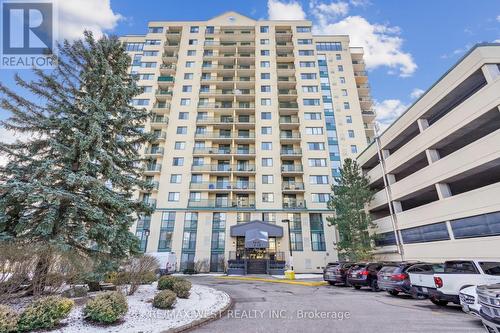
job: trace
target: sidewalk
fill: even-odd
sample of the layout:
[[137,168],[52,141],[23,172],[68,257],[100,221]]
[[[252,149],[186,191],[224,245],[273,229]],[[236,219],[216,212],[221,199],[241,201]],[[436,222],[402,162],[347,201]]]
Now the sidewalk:
[[[215,278],[229,280],[254,281],[273,283],[277,283],[297,285],[308,286],[318,286],[327,285],[328,283],[322,280],[322,275],[310,274],[297,274],[295,280],[287,280],[281,275],[277,275],[273,276],[269,275],[254,275],[236,276],[238,275],[222,276],[217,277]],[[304,275],[304,277],[300,276]]]

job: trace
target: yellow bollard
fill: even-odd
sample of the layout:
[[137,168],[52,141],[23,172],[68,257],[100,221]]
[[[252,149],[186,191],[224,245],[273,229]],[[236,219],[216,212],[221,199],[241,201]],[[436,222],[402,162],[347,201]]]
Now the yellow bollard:
[[288,270],[286,271],[285,272],[285,279],[290,280],[295,280],[295,272],[292,270]]

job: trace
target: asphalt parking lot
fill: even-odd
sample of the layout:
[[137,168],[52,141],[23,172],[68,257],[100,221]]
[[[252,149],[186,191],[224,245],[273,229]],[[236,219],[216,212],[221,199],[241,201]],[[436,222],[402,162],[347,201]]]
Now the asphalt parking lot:
[[207,276],[189,278],[194,283],[208,285],[226,292],[231,296],[235,306],[219,319],[193,330],[195,332],[311,332],[472,332],[485,332],[480,321],[462,312],[458,306],[439,307],[426,300],[415,300],[408,296],[391,296],[384,292],[373,293],[368,289],[355,290],[349,287],[329,286],[319,286],[315,287],[252,281],[228,280]]

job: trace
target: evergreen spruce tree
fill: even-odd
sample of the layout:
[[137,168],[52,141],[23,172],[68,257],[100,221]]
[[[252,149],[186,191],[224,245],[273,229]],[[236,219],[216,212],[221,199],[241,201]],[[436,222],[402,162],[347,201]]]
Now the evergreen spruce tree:
[[151,139],[151,135],[143,133],[141,127],[150,115],[146,110],[139,110],[131,106],[131,99],[142,91],[133,78],[127,72],[131,61],[117,37],[106,37],[96,40],[90,32],[85,32],[83,39],[71,43],[66,41],[60,47],[58,65],[53,71],[34,70],[35,80],[28,82],[16,75],[17,85],[25,89],[32,98],[23,97],[0,83],[0,101],[2,108],[11,112],[11,117],[1,123],[7,129],[24,134],[31,139],[10,144],[0,143],[0,152],[8,157],[8,164],[0,168],[0,242],[14,242],[28,246],[39,245],[46,249],[47,255],[41,255],[35,271],[35,282],[44,286],[44,273],[52,251],[75,251],[89,257],[117,259],[123,258],[137,251],[138,245],[136,237],[129,230],[138,215],[151,213],[150,208],[142,202],[132,199],[135,190],[148,188],[148,184],[140,178],[141,170],[138,149]]
[[357,162],[351,159],[346,159],[340,172],[342,174],[338,180],[338,184],[332,186],[333,193],[327,207],[334,211],[334,217],[327,217],[328,224],[335,226],[338,230],[340,238],[336,245],[339,255],[354,261],[366,259],[370,259],[372,248],[372,238],[369,232],[369,228],[373,226],[365,209],[367,204],[372,200],[374,193],[369,187],[369,180],[362,174]]

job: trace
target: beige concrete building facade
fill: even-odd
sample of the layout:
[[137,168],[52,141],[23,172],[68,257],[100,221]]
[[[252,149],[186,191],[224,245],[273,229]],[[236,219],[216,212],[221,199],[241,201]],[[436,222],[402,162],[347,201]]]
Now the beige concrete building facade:
[[365,150],[360,155],[358,160],[371,182],[371,187],[377,192],[369,210],[376,225],[378,258],[390,260],[420,260],[437,262],[450,259],[469,258],[499,259],[500,255],[500,50],[500,44],[478,44],[443,76]]
[[147,35],[121,37],[133,61],[130,73],[137,76],[144,92],[133,101],[134,105],[151,109],[155,115],[146,125],[145,130],[154,132],[158,140],[143,149],[146,159],[144,176],[156,186],[152,192],[137,193],[139,197],[155,207],[154,214],[142,218],[134,227],[145,252],[176,252],[180,271],[194,264],[203,271],[225,271],[230,263],[239,268],[240,259],[259,261],[250,271],[260,272],[262,262],[266,262],[268,273],[272,264],[281,269],[283,261],[290,264],[289,243],[292,248],[294,269],[298,272],[318,272],[329,262],[338,260],[335,248],[336,230],[326,224],[330,213],[327,208],[332,183],[339,170],[342,159],[356,157],[374,137],[373,124],[374,116],[367,77],[364,67],[362,48],[350,48],[348,36],[312,36],[310,21],[257,21],[233,12],[229,12],[204,22],[150,22]]

